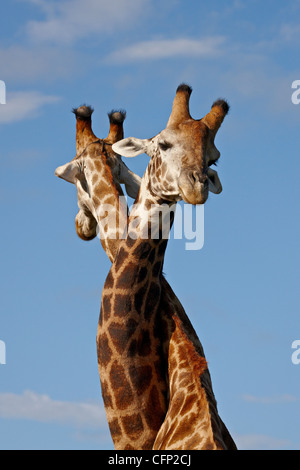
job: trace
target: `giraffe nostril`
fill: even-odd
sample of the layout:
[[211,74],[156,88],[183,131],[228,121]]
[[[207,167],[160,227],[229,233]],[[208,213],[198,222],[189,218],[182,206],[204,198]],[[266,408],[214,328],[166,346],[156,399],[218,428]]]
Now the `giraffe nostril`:
[[204,184],[204,185],[208,184],[208,179],[206,174],[203,174],[197,171],[191,171],[189,174],[189,178],[192,184],[194,185],[197,183]]
[[192,171],[188,173],[188,176],[192,185],[197,184],[195,183],[199,182],[199,176],[197,172],[198,171]]
[[192,172],[192,177],[194,181],[195,182],[199,181],[199,174],[195,171]]

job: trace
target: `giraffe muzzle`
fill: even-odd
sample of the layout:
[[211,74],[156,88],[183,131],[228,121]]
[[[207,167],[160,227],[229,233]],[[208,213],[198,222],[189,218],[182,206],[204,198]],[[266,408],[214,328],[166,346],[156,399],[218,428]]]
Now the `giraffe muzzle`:
[[93,214],[88,215],[86,214],[80,209],[75,219],[75,226],[77,234],[82,240],[86,241],[90,241],[94,239],[97,235],[97,223],[96,219],[91,215]]
[[195,205],[204,204],[208,198],[209,188],[209,184],[207,175],[202,174],[195,171],[183,171],[179,178],[179,186],[182,197],[185,202],[191,204]]

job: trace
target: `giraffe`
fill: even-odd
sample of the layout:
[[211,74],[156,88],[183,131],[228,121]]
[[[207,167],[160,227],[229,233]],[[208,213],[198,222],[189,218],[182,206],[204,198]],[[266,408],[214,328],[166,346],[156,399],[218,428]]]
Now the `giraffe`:
[[[126,240],[121,241],[119,250],[104,285],[100,318],[97,340],[102,356],[99,366],[101,379],[108,390],[105,398],[108,405],[107,417],[114,435],[120,435],[118,446],[122,449],[124,432],[131,438],[136,448],[144,449],[149,448],[149,428],[154,428],[156,424],[149,419],[150,415],[163,416],[160,406],[165,405],[165,391],[163,379],[165,369],[169,364],[170,389],[169,408],[152,449],[236,449],[235,443],[218,414],[216,402],[212,390],[211,381],[202,347],[184,312],[180,309],[172,311],[168,288],[165,288],[162,270],[167,241],[161,236],[162,226],[157,227],[157,237],[151,238],[144,235],[152,233],[151,220],[160,214],[160,209],[163,204],[171,207],[181,199],[190,204],[204,204],[208,197],[208,191],[219,194],[222,188],[217,172],[210,168],[221,156],[214,143],[217,132],[229,110],[229,106],[225,100],[214,101],[211,111],[202,119],[197,121],[191,118],[189,111],[190,87],[184,84],[178,87],[171,114],[166,129],[151,139],[126,138],[113,145],[113,151],[126,157],[133,157],[146,152],[151,159],[142,181],[138,197],[130,215]],[[137,390],[141,405],[136,408],[134,394]],[[168,313],[174,322],[169,330]],[[172,225],[173,211],[169,217],[169,230]],[[167,344],[168,352],[163,352],[162,346]]]
[[[195,364],[199,362],[202,366],[205,362],[203,349],[179,301],[163,276],[162,279],[162,295],[161,306],[162,318],[156,316],[157,328],[161,328],[165,332],[162,342],[161,354],[165,357],[164,371],[161,376],[165,375],[169,359],[171,378],[171,397],[167,419],[161,428],[159,435],[163,435],[165,429],[173,424],[170,415],[170,410],[175,408],[173,398],[177,399],[172,390],[182,390],[179,381],[180,374],[175,374],[177,366],[182,373],[183,366],[175,361],[173,356],[177,354],[180,339],[181,347],[184,343],[186,350],[194,350],[192,358]],[[201,427],[206,426],[213,431],[219,442],[224,441],[223,448],[230,448],[234,447],[230,436],[218,415],[209,372],[207,367],[202,375],[200,386],[199,376],[195,375],[194,370],[190,371],[185,365],[185,374],[190,374],[190,381],[195,382],[196,390],[201,389],[203,397],[201,406],[209,410],[206,415],[206,423],[201,417]],[[106,158],[102,163],[102,171],[98,168],[94,170],[94,174],[87,171],[90,147],[79,157],[84,160],[86,164],[80,164],[80,168],[86,168],[80,172],[76,170],[82,180],[86,178],[85,185],[90,188],[89,193],[93,195],[95,171],[103,175],[103,168],[107,169],[103,176],[115,185],[115,191],[110,184],[111,191],[114,196],[119,191],[120,187],[117,176],[118,172],[113,171],[113,166],[110,167],[111,175],[106,164]],[[80,107],[76,112],[77,122],[77,143],[78,155],[88,145],[96,140],[91,128],[90,118],[92,113],[90,108],[88,123],[82,121],[81,111]],[[111,423],[112,436],[117,448],[139,448],[138,442],[134,442],[133,431],[138,432],[137,428],[130,433],[129,437],[120,442],[120,434],[124,434],[128,426],[128,420],[124,419],[120,427],[116,420]],[[57,172],[59,176],[68,180],[68,175],[73,172],[73,162],[62,167]],[[106,408],[110,408],[110,400],[105,383],[102,391]],[[87,133],[82,131],[82,127],[88,127],[90,137],[88,141],[80,138]],[[156,431],[150,432],[151,437],[146,447],[151,448],[151,443],[154,439]],[[160,410],[160,417],[155,424],[155,428],[159,428],[159,423],[166,411]],[[101,361],[103,358],[103,351],[98,346],[98,354]],[[168,392],[168,378],[165,377],[166,385],[162,388]],[[194,448],[203,448],[197,443],[194,439]],[[115,237],[114,243],[118,245],[121,241]],[[96,204],[100,201],[94,198],[91,204]],[[156,448],[162,448],[156,438]],[[135,189],[140,183],[135,179]],[[155,413],[155,406],[148,414]],[[111,261],[113,256],[108,252]],[[78,199],[82,196],[78,191]],[[131,381],[130,387],[135,386]],[[97,209],[90,212],[97,213]],[[206,441],[206,448],[210,447]],[[147,424],[153,425],[150,420]],[[98,155],[98,161],[102,158]],[[218,439],[218,431],[221,435]],[[140,398],[137,402],[139,407]],[[192,439],[190,439],[190,449],[191,445]],[[110,159],[109,164],[114,160]],[[76,184],[76,177],[73,182]],[[166,407],[165,402],[162,407]],[[197,415],[194,421],[197,421]]]
[[[124,184],[128,195],[135,199],[139,190],[141,178],[129,170],[121,158],[112,151],[112,144],[123,138],[123,123],[126,117],[126,111],[111,111],[108,115],[110,123],[110,130],[106,139],[98,139],[92,129],[91,118],[94,111],[90,106],[82,106],[73,110],[76,117],[76,146],[77,154],[71,162],[57,168],[55,175],[75,185],[77,189],[77,195],[79,210],[75,220],[76,232],[81,239],[89,241],[95,238],[97,234],[97,227],[99,227],[101,243],[110,260],[114,260],[118,246],[118,240],[122,237],[127,221],[127,206],[120,196],[124,195],[120,184]],[[110,209],[108,215],[106,208]]]

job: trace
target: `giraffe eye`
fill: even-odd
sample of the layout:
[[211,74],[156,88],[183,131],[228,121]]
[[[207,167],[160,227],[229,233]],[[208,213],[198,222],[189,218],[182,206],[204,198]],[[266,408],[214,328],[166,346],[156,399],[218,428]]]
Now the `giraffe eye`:
[[171,144],[167,142],[160,142],[159,145],[160,149],[164,151],[168,150],[168,149],[172,148],[172,144]]

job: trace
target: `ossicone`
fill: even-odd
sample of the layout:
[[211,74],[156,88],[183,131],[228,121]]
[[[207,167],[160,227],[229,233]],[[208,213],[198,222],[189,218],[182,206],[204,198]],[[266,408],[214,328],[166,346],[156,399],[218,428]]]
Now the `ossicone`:
[[192,87],[187,84],[183,83],[179,85],[177,89],[176,93],[180,92],[184,92],[188,94],[189,94],[189,96],[191,95],[192,91]]
[[126,118],[126,111],[124,110],[112,110],[108,115],[110,123],[110,128],[109,133],[105,141],[108,143],[114,144],[118,141],[123,139],[124,137],[123,123]]
[[217,107],[221,108],[223,111],[225,115],[227,115],[230,109],[230,105],[229,104],[226,100],[219,98],[219,99],[215,101],[212,105],[212,108]]
[[174,99],[172,111],[168,122],[167,127],[175,127],[186,120],[191,119],[189,108],[189,104],[190,98],[192,92],[192,88],[188,85],[183,83],[183,84],[179,85],[177,89],[175,99]]
[[215,101],[214,102],[209,113],[200,120],[212,131],[213,136],[214,138],[221,125],[226,115],[228,114],[230,107],[228,103],[225,99],[219,99]]
[[76,118],[83,120],[89,120],[91,117],[94,111],[94,109],[90,106],[85,105],[81,105],[81,106],[77,108],[73,108],[72,111],[75,114]]
[[126,118],[126,111],[124,110],[112,110],[112,111],[108,113],[109,120],[111,124],[123,124]]

